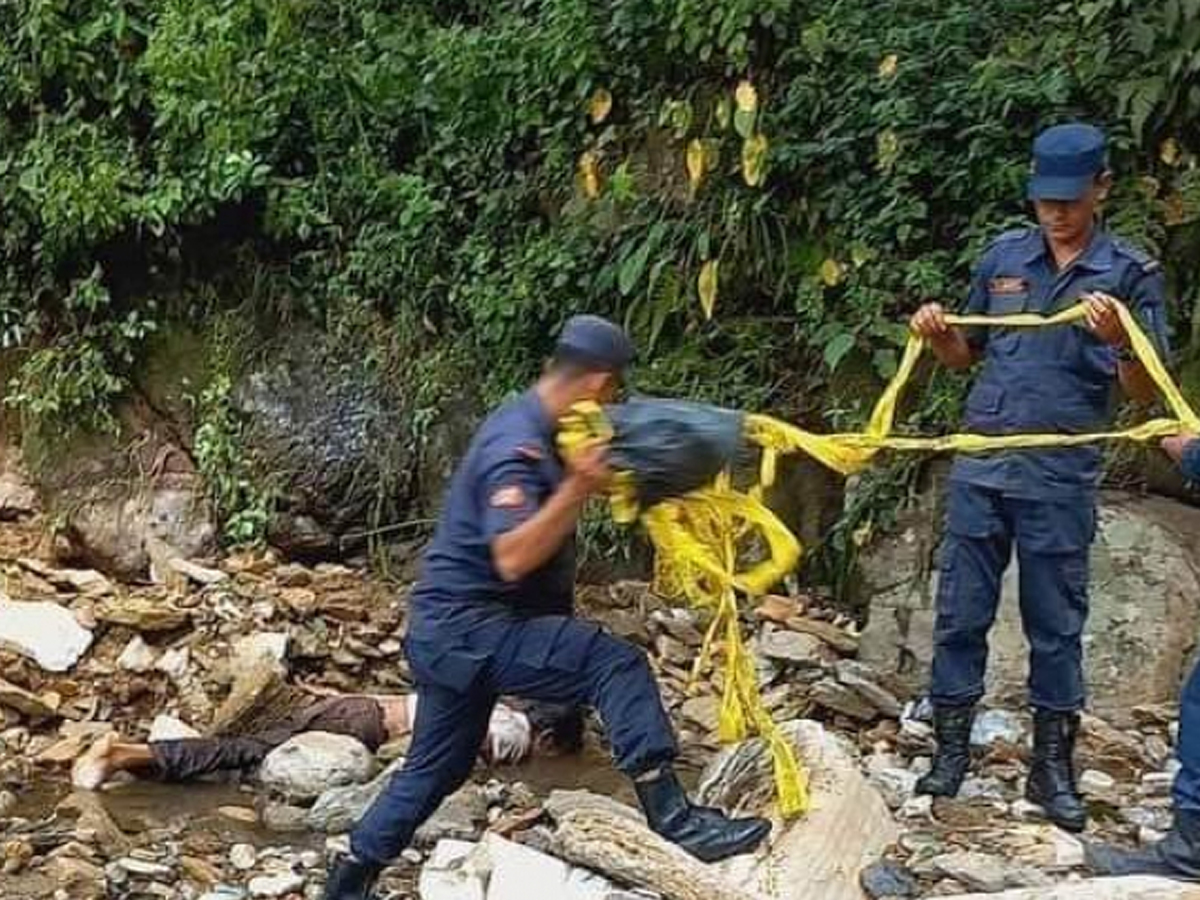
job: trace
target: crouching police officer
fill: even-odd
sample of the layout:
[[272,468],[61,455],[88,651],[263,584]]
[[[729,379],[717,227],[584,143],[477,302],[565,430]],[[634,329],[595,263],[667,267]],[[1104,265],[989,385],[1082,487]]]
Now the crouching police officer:
[[585,450],[565,463],[556,455],[556,422],[575,402],[610,400],[634,351],[624,331],[602,318],[579,315],[566,323],[546,372],[531,390],[495,411],[477,432],[451,483],[444,510],[411,600],[406,650],[420,697],[409,755],[404,766],[360,820],[351,836],[351,853],[334,864],[326,888],[326,900],[366,900],[382,868],[405,848],[419,826],[467,779],[499,694],[596,708],[607,730],[617,766],[632,778],[650,828],[706,862],[750,851],[769,833],[770,823],[759,818],[738,819],[689,803],[672,768],[677,745],[644,653],[591,623],[572,618],[576,525],[587,498],[604,488],[610,477],[603,446]]
[[[1101,452],[1090,447],[1015,451],[958,457],[952,470],[938,594],[932,684],[937,748],[932,771],[919,782],[917,791],[938,796],[955,796],[967,772],[974,707],[983,695],[988,633],[996,615],[1002,577],[1015,548],[1019,563],[1020,610],[1030,649],[1029,695],[1034,711],[1034,750],[1026,794],[1056,824],[1075,831],[1085,827],[1085,810],[1076,788],[1072,757],[1084,695],[1081,637],[1088,609],[1088,561],[1096,521],[1095,492],[1100,475]],[[1067,124],[1046,130],[1035,140],[1028,192],[1041,227],[1005,233],[991,245],[975,270],[964,311],[977,314],[1052,313],[1083,301],[1089,305],[1087,327],[962,329],[948,325],[940,304],[924,305],[910,323],[944,365],[961,370],[983,361],[966,406],[966,429],[992,435],[1027,432],[1079,433],[1107,429],[1112,419],[1115,384],[1138,401],[1153,398],[1154,387],[1143,367],[1130,355],[1128,336],[1117,315],[1113,297],[1127,303],[1159,346],[1165,349],[1163,280],[1157,263],[1098,227],[1096,213],[1110,186],[1103,132],[1085,124]]]
[[[1180,721],[1177,754],[1180,766],[1173,788],[1173,825],[1163,840],[1138,851],[1127,851],[1105,844],[1090,844],[1086,847],[1088,863],[1099,875],[1160,875],[1184,881],[1200,881],[1200,664],[1196,665],[1188,679],[1181,698]],[[1200,439],[1195,434],[1166,439],[1163,445],[1167,453],[1180,464],[1185,477],[1200,485]]]

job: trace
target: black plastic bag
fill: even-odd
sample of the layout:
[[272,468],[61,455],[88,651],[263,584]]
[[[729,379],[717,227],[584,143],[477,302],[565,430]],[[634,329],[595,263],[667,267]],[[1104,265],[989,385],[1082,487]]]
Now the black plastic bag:
[[663,500],[680,496],[710,483],[721,471],[739,464],[746,450],[743,434],[744,414],[700,403],[652,398],[637,398],[606,407],[604,412],[615,433],[610,445],[610,463],[616,471],[626,470],[633,474],[639,506],[649,507]]

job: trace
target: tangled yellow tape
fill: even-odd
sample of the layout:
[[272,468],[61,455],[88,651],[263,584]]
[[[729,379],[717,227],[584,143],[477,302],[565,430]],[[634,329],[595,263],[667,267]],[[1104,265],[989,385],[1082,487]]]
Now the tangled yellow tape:
[[[1184,432],[1200,433],[1200,421],[1167,371],[1154,346],[1131,313],[1118,304],[1120,318],[1130,336],[1133,351],[1159,389],[1173,418],[1159,418],[1129,429],[1089,434],[1020,434],[999,436],[965,433],[936,437],[910,437],[892,435],[897,402],[926,346],[922,339],[911,335],[899,369],[877,403],[864,432],[818,435],[762,415],[746,416],[745,438],[763,450],[757,482],[746,490],[735,490],[727,473],[707,487],[639,511],[632,473],[618,473],[610,494],[614,520],[632,523],[639,515],[656,550],[655,581],[657,590],[714,613],[693,676],[707,667],[719,643],[725,659],[719,735],[723,741],[737,741],[755,732],[770,743],[780,812],[786,818],[808,810],[807,777],[790,743],[783,738],[763,704],[739,622],[737,596],[759,597],[798,565],[802,551],[799,541],[762,502],[762,491],[773,483],[778,455],[803,452],[845,476],[863,470],[881,450],[968,453],[1009,449],[1071,446],[1116,439],[1147,441]],[[582,404],[560,422],[560,446],[567,455],[584,442],[612,438],[612,431],[598,405]],[[948,316],[951,325],[1015,328],[1070,326],[1086,318],[1086,306],[1078,305],[1048,317],[1031,314],[1004,316]]]

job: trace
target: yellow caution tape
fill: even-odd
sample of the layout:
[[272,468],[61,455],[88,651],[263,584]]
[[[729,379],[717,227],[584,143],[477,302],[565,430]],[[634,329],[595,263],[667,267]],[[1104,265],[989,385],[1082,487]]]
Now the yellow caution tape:
[[[919,336],[910,336],[900,367],[881,396],[863,432],[819,435],[762,415],[746,416],[745,439],[763,449],[757,482],[745,491],[733,489],[728,475],[721,475],[712,486],[640,510],[632,473],[618,473],[610,490],[613,517],[618,522],[633,522],[639,515],[655,548],[655,585],[661,591],[714,614],[692,677],[707,667],[719,642],[725,661],[718,734],[723,741],[741,740],[753,732],[767,740],[772,753],[780,814],[787,818],[806,812],[809,803],[807,774],[765,708],[739,624],[737,596],[759,597],[798,565],[803,551],[799,541],[762,501],[763,490],[773,484],[778,455],[803,452],[845,476],[863,470],[880,451],[973,453],[1000,450],[1074,446],[1115,439],[1147,441],[1185,432],[1200,433],[1200,421],[1172,379],[1149,338],[1125,306],[1117,304],[1118,315],[1130,337],[1132,349],[1160,391],[1173,418],[1159,418],[1128,429],[1086,434],[1025,434],[993,435],[958,433],[934,438],[892,435],[897,403],[927,345]],[[580,404],[560,422],[559,444],[567,456],[586,443],[612,438],[612,429],[598,405]],[[947,316],[950,325],[1014,328],[1039,328],[1071,325],[1086,318],[1087,308],[1082,303],[1054,315]]]

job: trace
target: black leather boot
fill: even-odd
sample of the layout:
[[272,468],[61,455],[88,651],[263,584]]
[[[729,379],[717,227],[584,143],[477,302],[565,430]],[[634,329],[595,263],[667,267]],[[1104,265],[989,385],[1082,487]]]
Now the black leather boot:
[[336,859],[329,869],[325,889],[324,900],[373,900],[374,895],[373,888],[382,870],[380,866],[362,861],[352,854],[346,854]]
[[1085,843],[1085,852],[1088,865],[1099,876],[1154,875],[1182,881],[1200,882],[1200,813],[1176,809],[1173,827],[1161,841],[1139,850],[1126,850],[1104,843]]
[[956,796],[966,776],[970,762],[970,737],[976,711],[974,704],[962,706],[939,706],[934,709],[934,728],[937,745],[931,771],[918,781],[915,788],[915,793],[943,797],[952,797]]
[[1087,819],[1086,808],[1077,788],[1074,765],[1074,750],[1080,721],[1079,714],[1037,709],[1034,715],[1034,745],[1030,772],[1026,787],[1026,797],[1030,802],[1040,805],[1051,822],[1066,830],[1075,832],[1084,831]]
[[669,767],[662,767],[655,773],[635,779],[635,788],[651,829],[704,862],[712,862],[754,850],[771,831],[771,822],[761,818],[732,819],[718,810],[693,806],[689,801],[673,770]]

